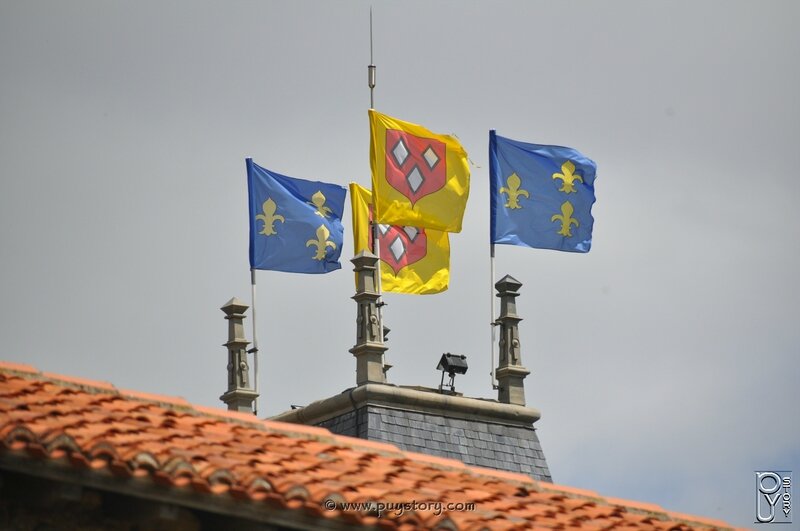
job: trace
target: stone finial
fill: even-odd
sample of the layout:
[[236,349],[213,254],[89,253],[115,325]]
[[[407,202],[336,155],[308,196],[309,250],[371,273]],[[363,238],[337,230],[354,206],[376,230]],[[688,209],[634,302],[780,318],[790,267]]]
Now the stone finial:
[[506,275],[495,284],[500,300],[500,315],[496,321],[500,328],[499,353],[499,364],[496,370],[496,377],[498,381],[498,398],[500,402],[525,406],[524,379],[530,372],[522,366],[518,324],[522,320],[516,313],[516,299],[522,284],[511,276]]
[[247,360],[247,347],[249,343],[245,338],[243,320],[247,317],[243,314],[250,308],[235,297],[220,308],[226,314],[225,318],[228,322],[228,340],[223,346],[227,347],[228,353],[228,390],[219,398],[227,404],[229,410],[248,412],[252,411],[254,401],[259,395],[250,387],[249,367]]
[[378,257],[366,250],[356,255],[351,261],[354,265],[354,270],[356,274],[356,293],[352,298],[357,302],[357,314],[356,323],[357,327],[356,344],[349,350],[357,359],[357,385],[363,385],[369,383],[386,383],[386,378],[383,360],[383,353],[388,349],[384,344],[383,332],[378,312],[378,300],[381,295],[377,292]]

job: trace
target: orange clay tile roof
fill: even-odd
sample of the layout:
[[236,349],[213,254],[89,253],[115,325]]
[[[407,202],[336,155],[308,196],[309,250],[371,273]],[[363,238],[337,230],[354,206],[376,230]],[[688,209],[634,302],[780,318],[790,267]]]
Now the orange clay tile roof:
[[[335,435],[321,428],[257,420],[252,415],[190,405],[186,400],[119,390],[107,383],[43,373],[24,365],[0,363],[0,467],[57,467],[81,478],[96,476],[122,482],[138,477],[138,484],[167,486],[168,491],[206,497],[210,501],[249,505],[248,512],[254,520],[273,511],[296,516],[299,521],[381,529],[411,529],[428,528],[473,530],[550,529],[659,529],[664,530],[731,529],[725,522],[669,512],[655,505],[612,499],[587,491],[540,482],[523,475],[469,466],[458,461],[407,452],[388,444]],[[385,509],[377,516],[376,505],[344,508],[342,503],[405,503],[404,511]],[[474,510],[454,510],[473,502]],[[438,502],[445,511],[434,510]],[[326,504],[337,507],[328,511]]]

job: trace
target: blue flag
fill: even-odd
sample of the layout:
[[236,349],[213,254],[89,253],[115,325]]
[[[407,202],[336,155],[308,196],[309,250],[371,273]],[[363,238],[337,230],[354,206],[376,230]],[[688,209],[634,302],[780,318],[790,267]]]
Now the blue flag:
[[248,179],[250,227],[250,265],[252,269],[272,270],[301,273],[326,273],[342,268],[339,261],[343,240],[343,228],[341,221],[344,205],[346,188],[336,185],[287,177],[262,168],[248,158],[246,162]]
[[498,136],[492,129],[489,144],[490,168],[491,242],[495,243],[574,252],[588,252],[591,247],[593,220],[590,209],[595,201],[594,184],[596,176],[596,164],[573,148],[525,143]]

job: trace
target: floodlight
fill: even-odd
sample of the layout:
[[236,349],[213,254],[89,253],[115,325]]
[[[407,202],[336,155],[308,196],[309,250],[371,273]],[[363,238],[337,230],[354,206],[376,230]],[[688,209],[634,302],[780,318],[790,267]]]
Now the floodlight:
[[[449,387],[451,392],[455,392],[454,384],[455,374],[466,374],[468,367],[465,355],[459,355],[448,353],[444,353],[441,357],[436,369],[442,371],[442,379],[439,388],[442,392],[444,387]],[[450,380],[448,384],[444,384],[445,372],[450,376]]]

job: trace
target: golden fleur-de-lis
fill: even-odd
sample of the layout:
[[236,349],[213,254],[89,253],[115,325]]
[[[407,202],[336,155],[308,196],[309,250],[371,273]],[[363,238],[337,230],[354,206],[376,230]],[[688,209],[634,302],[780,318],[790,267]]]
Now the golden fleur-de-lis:
[[523,196],[528,199],[530,196],[529,192],[521,188],[521,180],[516,173],[511,173],[513,174],[507,178],[507,187],[501,187],[499,191],[502,195],[504,193],[508,195],[508,200],[504,206],[510,209],[519,209],[523,208],[519,203],[519,196]]
[[316,252],[313,258],[320,261],[324,259],[326,255],[326,250],[328,246],[335,250],[337,245],[333,242],[328,240],[330,233],[325,225],[320,225],[316,231],[316,239],[311,239],[306,242],[306,247],[315,246],[316,248]]
[[577,193],[573,183],[576,180],[582,183],[584,182],[581,176],[574,173],[575,167],[571,161],[567,160],[561,167],[562,173],[555,173],[552,175],[552,179],[562,179],[562,186],[558,191],[568,193]]
[[556,214],[551,217],[551,222],[560,221],[561,223],[561,227],[557,234],[567,237],[572,237],[571,226],[573,224],[577,227],[580,225],[577,219],[571,217],[574,212],[574,208],[569,201],[565,201],[561,206],[561,214]]
[[256,220],[260,220],[264,222],[264,228],[258,233],[269,236],[277,234],[273,224],[277,221],[285,223],[285,218],[281,215],[275,213],[277,209],[276,203],[269,197],[262,205],[263,214],[258,214],[255,216]]
[[321,192],[322,191],[318,191],[312,195],[310,204],[316,208],[315,213],[321,217],[328,218],[333,211],[329,207],[325,206],[326,198]]

